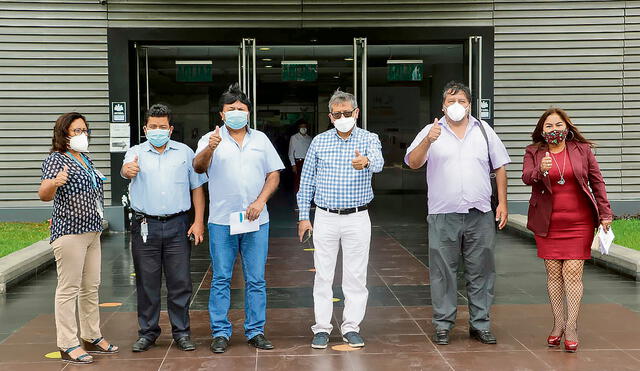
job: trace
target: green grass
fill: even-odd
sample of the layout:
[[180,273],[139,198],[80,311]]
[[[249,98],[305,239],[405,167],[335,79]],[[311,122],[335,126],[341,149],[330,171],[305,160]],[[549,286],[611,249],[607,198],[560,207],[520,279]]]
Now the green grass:
[[637,250],[640,250],[640,219],[634,218],[636,219],[624,219],[614,220],[612,224],[613,231],[615,235],[614,243],[623,246]]
[[48,222],[38,223],[14,222],[0,222],[0,258],[46,238],[50,235]]

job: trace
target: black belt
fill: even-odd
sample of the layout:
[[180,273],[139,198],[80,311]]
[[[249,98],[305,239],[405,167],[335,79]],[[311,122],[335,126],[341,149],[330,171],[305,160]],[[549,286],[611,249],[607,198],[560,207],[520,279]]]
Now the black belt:
[[352,208],[332,209],[326,208],[320,206],[316,206],[319,208],[323,210],[328,212],[333,213],[340,215],[345,215],[355,213],[361,211],[367,210],[368,209],[368,205],[362,205],[364,206],[360,206]]
[[155,215],[148,215],[140,212],[134,211],[134,216],[136,220],[140,222],[141,221],[146,218],[150,219],[154,219],[160,221],[166,221],[170,219],[178,216],[183,215],[188,213],[188,211],[183,211],[178,213],[167,215],[153,216]]

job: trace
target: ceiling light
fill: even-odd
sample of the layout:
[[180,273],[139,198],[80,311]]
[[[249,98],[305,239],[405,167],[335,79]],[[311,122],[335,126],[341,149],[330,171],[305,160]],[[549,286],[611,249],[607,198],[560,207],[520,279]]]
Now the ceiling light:
[[268,51],[272,49],[268,47],[267,47],[262,47],[258,49],[261,51]]
[[346,61],[352,61],[355,59],[351,57],[348,57],[343,59]]
[[272,68],[274,66],[270,65],[267,65],[264,67],[268,68]]
[[267,62],[272,61],[272,59],[270,58],[263,58],[260,60]]

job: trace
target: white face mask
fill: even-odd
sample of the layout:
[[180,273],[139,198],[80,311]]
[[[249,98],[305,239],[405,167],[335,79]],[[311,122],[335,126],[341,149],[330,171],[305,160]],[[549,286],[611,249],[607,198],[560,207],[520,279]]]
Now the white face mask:
[[305,135],[307,134],[307,128],[300,128],[299,131],[300,134]]
[[460,103],[457,102],[447,107],[446,108],[446,114],[452,121],[457,122],[463,120],[467,113],[467,111],[465,107],[460,104]]
[[343,133],[349,132],[354,126],[356,122],[355,118],[353,117],[341,117],[340,119],[336,119],[333,124],[337,130]]
[[73,150],[79,152],[87,152],[89,143],[88,141],[88,137],[85,133],[71,137],[69,143],[69,147]]

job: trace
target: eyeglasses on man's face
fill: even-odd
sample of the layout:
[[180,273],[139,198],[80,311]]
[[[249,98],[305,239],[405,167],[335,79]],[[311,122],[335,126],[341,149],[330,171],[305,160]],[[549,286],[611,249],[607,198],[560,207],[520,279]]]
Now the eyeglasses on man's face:
[[352,109],[354,110],[348,111],[336,112],[332,112],[330,113],[333,118],[335,119],[339,119],[343,116],[347,118],[351,117],[357,108]]

